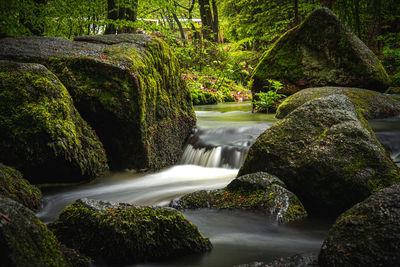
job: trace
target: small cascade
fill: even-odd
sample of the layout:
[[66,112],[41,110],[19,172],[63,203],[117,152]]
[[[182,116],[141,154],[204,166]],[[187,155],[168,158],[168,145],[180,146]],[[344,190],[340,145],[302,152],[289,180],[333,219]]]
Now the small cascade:
[[240,167],[244,160],[245,155],[248,149],[229,146],[225,146],[196,148],[192,145],[188,144],[185,149],[181,160],[181,164],[186,164],[197,165],[205,167],[215,167],[236,169],[240,168]]
[[376,136],[380,143],[384,146],[386,150],[390,155],[393,161],[400,167],[400,116],[396,116],[394,117],[369,121],[371,126],[375,132]]
[[196,130],[194,134],[190,137],[189,141],[184,150],[180,163],[183,164],[197,165],[205,167],[214,167],[233,169],[239,169],[244,160],[246,154],[251,145],[262,132],[270,126],[262,123],[257,125],[236,127],[202,128]]
[[400,132],[377,132],[376,135],[377,138],[380,142],[385,148],[386,150],[390,155],[393,161],[400,167]]

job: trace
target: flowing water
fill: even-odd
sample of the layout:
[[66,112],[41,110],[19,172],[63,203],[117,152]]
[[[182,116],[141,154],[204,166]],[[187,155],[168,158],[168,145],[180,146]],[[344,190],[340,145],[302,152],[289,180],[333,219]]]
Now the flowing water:
[[[116,173],[88,184],[62,187],[44,188],[44,206],[37,215],[45,222],[53,221],[66,206],[78,198],[86,197],[96,199],[133,203],[137,205],[166,205],[172,200],[187,193],[205,189],[215,189],[224,187],[235,177],[247,151],[256,138],[276,121],[273,115],[253,114],[249,102],[196,107],[196,113],[198,120],[197,129],[190,139],[180,163],[172,167],[153,173],[146,174],[130,172]],[[198,226],[204,236],[209,237],[214,246],[211,252],[201,255],[192,255],[174,260],[157,263],[140,264],[135,266],[229,266],[257,261],[270,261],[274,259],[300,253],[318,252],[331,221],[321,218],[311,218],[298,222],[279,226],[272,220],[264,215],[241,211],[236,211],[203,209],[184,212],[185,217]],[[377,136],[395,159],[400,156],[400,118],[395,119],[377,120],[371,122],[372,126],[377,132]]]

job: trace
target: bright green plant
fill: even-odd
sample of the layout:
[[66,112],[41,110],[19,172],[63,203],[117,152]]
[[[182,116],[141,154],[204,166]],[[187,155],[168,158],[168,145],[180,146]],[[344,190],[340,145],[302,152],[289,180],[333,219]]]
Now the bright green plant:
[[263,112],[267,113],[271,112],[275,112],[277,107],[281,100],[281,99],[287,97],[284,95],[277,92],[282,88],[282,84],[278,81],[272,80],[268,80],[269,84],[270,85],[265,88],[269,91],[265,92],[260,92],[255,94],[254,96],[253,103],[254,109],[258,112]]

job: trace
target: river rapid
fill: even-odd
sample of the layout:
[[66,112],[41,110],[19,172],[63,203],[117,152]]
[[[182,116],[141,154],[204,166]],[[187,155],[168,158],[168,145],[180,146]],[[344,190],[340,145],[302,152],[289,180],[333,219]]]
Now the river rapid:
[[[252,114],[250,103],[222,103],[215,105],[196,107],[197,128],[186,146],[181,160],[177,165],[152,173],[137,173],[129,171],[114,174],[83,185],[51,187],[43,188],[44,204],[37,216],[46,223],[55,220],[63,209],[74,200],[85,197],[102,200],[132,203],[138,205],[151,205],[166,206],[170,201],[190,192],[222,188],[235,178],[249,148],[256,138],[276,121],[273,114]],[[318,252],[333,219],[319,218],[309,218],[302,221],[278,226],[274,220],[263,215],[241,211],[200,209],[182,212],[186,218],[196,225],[205,237],[209,237],[214,247],[212,251],[201,255],[192,255],[168,261],[134,265],[133,266],[230,266],[257,261],[267,262],[279,258],[301,253]],[[390,119],[370,121],[375,130],[377,137],[387,149],[395,161],[400,161],[400,117]]]

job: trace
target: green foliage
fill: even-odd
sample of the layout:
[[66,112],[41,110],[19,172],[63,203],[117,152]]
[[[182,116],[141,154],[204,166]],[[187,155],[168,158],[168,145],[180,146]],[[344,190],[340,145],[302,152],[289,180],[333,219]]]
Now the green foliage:
[[399,28],[398,26],[400,22],[400,6],[398,0],[387,0],[383,1],[379,0],[334,0],[332,9],[349,28],[355,33],[371,48],[377,51],[380,51],[384,45],[390,44],[391,46],[399,43],[400,39]]
[[267,88],[268,92],[260,92],[255,94],[255,99],[253,100],[253,104],[255,108],[256,111],[261,112],[265,112],[267,113],[271,111],[274,112],[279,104],[281,99],[287,96],[277,93],[277,91],[281,89],[283,86],[279,81],[271,80],[267,80],[269,81],[269,85]]
[[390,49],[388,46],[384,48],[383,53],[383,62],[382,62],[391,78],[392,78],[392,85],[395,86],[400,86],[400,48]]
[[[222,11],[224,18],[223,24],[226,29],[228,38],[232,41],[236,41],[248,48],[255,47],[259,47],[266,48],[268,44],[275,40],[286,31],[295,25],[294,18],[294,1],[288,0],[277,1],[269,0],[268,1],[262,0],[228,0],[222,2]],[[305,0],[299,0],[299,17],[302,19],[315,8],[319,6],[319,3],[311,3]]]
[[243,87],[236,85],[236,83],[224,77],[218,77],[208,74],[196,74],[184,73],[183,76],[187,83],[191,93],[192,100],[194,105],[211,104],[215,104],[219,102],[231,102],[244,100],[248,100],[250,95],[250,91]]
[[57,36],[72,39],[74,36],[88,34],[95,34],[100,32],[101,28],[105,23],[107,4],[106,0],[81,1],[75,0],[55,0],[51,1],[37,0],[17,0],[13,1],[1,1],[0,6],[0,31],[1,35],[16,36],[43,35],[48,36]]

